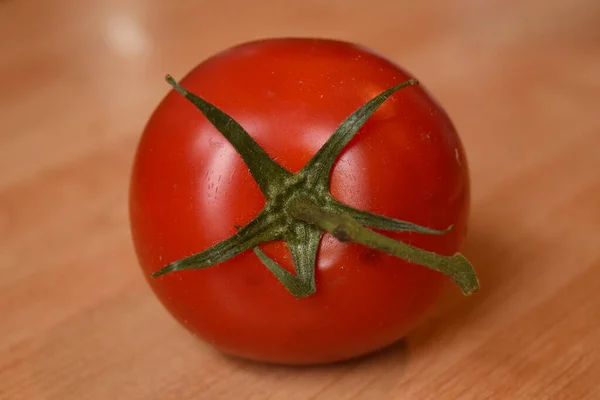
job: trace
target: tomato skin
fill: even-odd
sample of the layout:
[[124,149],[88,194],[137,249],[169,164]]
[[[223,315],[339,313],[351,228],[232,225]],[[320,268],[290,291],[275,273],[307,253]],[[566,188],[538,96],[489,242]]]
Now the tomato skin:
[[[153,113],[143,133],[133,167],[130,196],[130,214],[133,240],[142,270],[158,299],[181,324],[205,341],[226,353],[266,362],[293,364],[327,363],[356,357],[386,346],[405,336],[439,295],[447,278],[437,272],[356,244],[340,243],[327,233],[323,235],[316,266],[317,293],[302,299],[292,296],[250,251],[207,269],[182,271],[152,279],[148,276],[169,263],[201,251],[234,234],[237,226],[245,225],[264,207],[265,199],[237,152],[193,105],[171,90]],[[181,85],[222,109],[242,125],[270,156],[291,172],[298,172],[349,114],[387,88],[413,77],[398,66],[366,49],[345,42],[311,39],[273,39],[246,43],[224,51],[201,63],[181,81]],[[399,90],[379,108],[343,151],[331,174],[331,195],[354,207],[441,230],[454,223],[454,229],[444,236],[382,232],[391,237],[448,256],[458,251],[465,234],[469,209],[469,184],[468,167],[462,144],[448,116],[420,85]],[[283,241],[260,245],[267,255],[292,272],[291,256]]]

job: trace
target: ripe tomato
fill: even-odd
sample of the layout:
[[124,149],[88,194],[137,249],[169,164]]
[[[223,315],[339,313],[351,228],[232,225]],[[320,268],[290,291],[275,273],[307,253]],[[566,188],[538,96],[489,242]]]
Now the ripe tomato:
[[[153,291],[171,314],[194,334],[225,353],[273,363],[303,364],[339,361],[375,351],[403,338],[438,297],[447,277],[438,272],[356,243],[341,242],[326,232],[321,239],[315,266],[316,291],[303,298],[292,296],[251,250],[208,268],[179,271],[152,279],[149,275],[175,261],[201,251],[235,234],[240,227],[249,223],[265,205],[266,199],[238,152],[188,100],[172,89],[154,111],[141,138],[134,163],[130,195],[130,215],[134,244],[142,268]],[[202,62],[183,79],[180,85],[218,107],[238,122],[275,161],[292,173],[299,172],[347,116],[380,93],[412,77],[400,67],[362,47],[340,41],[303,39],[273,39],[245,43],[222,52]],[[378,108],[342,152],[331,169],[330,193],[335,199],[352,207],[436,229],[454,228],[444,235],[375,230],[390,237],[445,256],[458,251],[466,231],[469,204],[469,181],[467,163],[460,139],[446,113],[420,85],[398,90]],[[259,245],[264,253],[290,272],[295,271],[289,249],[281,239]]]

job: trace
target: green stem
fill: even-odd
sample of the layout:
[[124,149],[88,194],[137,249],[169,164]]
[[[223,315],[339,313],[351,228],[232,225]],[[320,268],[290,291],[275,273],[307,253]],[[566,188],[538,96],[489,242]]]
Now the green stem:
[[[203,251],[167,265],[152,274],[153,279],[176,271],[206,268],[228,260],[250,249],[254,249],[255,254],[285,287],[296,297],[306,297],[316,292],[315,267],[320,239],[323,231],[333,234],[338,240],[356,242],[449,275],[465,294],[471,294],[479,288],[478,280],[469,262],[459,253],[449,257],[423,250],[372,231],[364,226],[387,230],[416,232],[421,234],[438,235],[446,234],[452,227],[444,230],[438,230],[355,209],[333,199],[329,191],[329,178],[333,165],[343,149],[384,101],[397,91],[419,83],[413,79],[401,83],[384,91],[349,115],[338,127],[325,144],[299,173],[293,174],[286,170],[271,158],[245,130],[242,126],[223,111],[182,87],[168,74],[166,80],[175,90],[196,106],[207,119],[231,144],[244,161],[266,198],[266,205],[257,217],[231,237]],[[284,239],[291,251],[296,274],[292,274],[272,260],[257,247],[260,243]]]
[[154,278],[176,271],[205,268],[226,261],[235,256],[241,253],[257,246],[261,243],[281,239],[280,229],[277,229],[277,223],[264,212],[263,212],[233,235],[228,238],[201,252],[171,263],[150,275]]
[[178,82],[168,74],[165,79],[173,88],[187,99],[198,108],[217,130],[227,139],[244,161],[261,190],[268,199],[285,178],[291,176],[291,173],[285,169],[272,159],[258,143],[246,132],[244,128],[226,113],[200,97],[188,91],[177,83]]
[[451,277],[461,289],[465,295],[469,295],[479,290],[479,283],[476,275],[471,265],[465,257],[458,253],[451,256],[445,256],[418,248],[377,233],[364,227],[348,214],[339,214],[328,212],[307,198],[299,198],[291,207],[290,214],[296,218],[317,226],[330,233],[341,242],[352,242],[361,244],[384,252],[417,264],[433,269]]
[[366,122],[372,114],[374,114],[381,104],[400,89],[418,84],[417,79],[410,79],[388,89],[369,101],[354,112],[343,121],[337,128],[332,135],[318,151],[308,162],[305,166],[302,171],[308,175],[315,185],[329,186],[329,174],[337,158],[343,149]]
[[442,230],[438,230],[422,226],[412,223],[391,218],[357,209],[345,204],[339,202],[334,199],[331,199],[328,205],[331,210],[340,214],[347,214],[353,218],[359,223],[365,226],[378,229],[393,231],[413,232],[431,235],[445,235],[453,229],[453,225],[450,226]]

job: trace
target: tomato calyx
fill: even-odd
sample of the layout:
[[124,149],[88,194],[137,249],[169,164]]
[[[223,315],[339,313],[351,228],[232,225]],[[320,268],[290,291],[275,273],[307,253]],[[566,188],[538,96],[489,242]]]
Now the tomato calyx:
[[[266,199],[266,204],[256,217],[232,236],[203,251],[172,263],[152,274],[153,278],[177,271],[210,267],[230,259],[251,249],[262,262],[291,294],[300,298],[311,295],[316,291],[315,278],[316,255],[323,232],[328,232],[340,241],[358,243],[440,272],[452,278],[466,296],[479,290],[479,284],[476,274],[468,260],[459,253],[450,256],[446,256],[424,250],[382,235],[368,228],[374,228],[391,231],[407,231],[433,235],[447,234],[453,227],[438,230],[356,209],[334,199],[329,192],[330,173],[337,158],[343,149],[379,106],[399,89],[418,84],[414,79],[403,82],[383,92],[362,106],[343,121],[328,140],[298,173],[293,174],[274,161],[234,119],[210,103],[180,86],[171,76],[167,74],[166,81],[178,92],[193,104],[229,142],[241,156]],[[260,250],[259,244],[284,239],[290,250],[296,274],[290,273]]]

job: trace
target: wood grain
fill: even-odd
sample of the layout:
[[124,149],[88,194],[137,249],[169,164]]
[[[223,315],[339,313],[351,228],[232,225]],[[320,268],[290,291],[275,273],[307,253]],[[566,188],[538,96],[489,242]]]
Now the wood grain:
[[[307,0],[296,2],[268,0],[207,2],[146,0],[8,0],[0,3],[0,399],[163,399],[340,399],[600,399],[600,3],[594,0],[558,1],[384,1],[376,2]],[[208,55],[241,41],[270,36],[324,36],[359,42],[388,56],[414,73],[446,108],[460,131],[469,156],[473,185],[473,207],[470,232],[464,250],[481,274],[482,292],[466,299],[451,287],[435,311],[404,341],[374,356],[337,365],[309,368],[272,367],[223,357],[184,332],[159,305],[142,279],[130,241],[126,208],[129,170],[136,142],[150,112],[168,89],[162,78],[167,71],[179,77]]]

